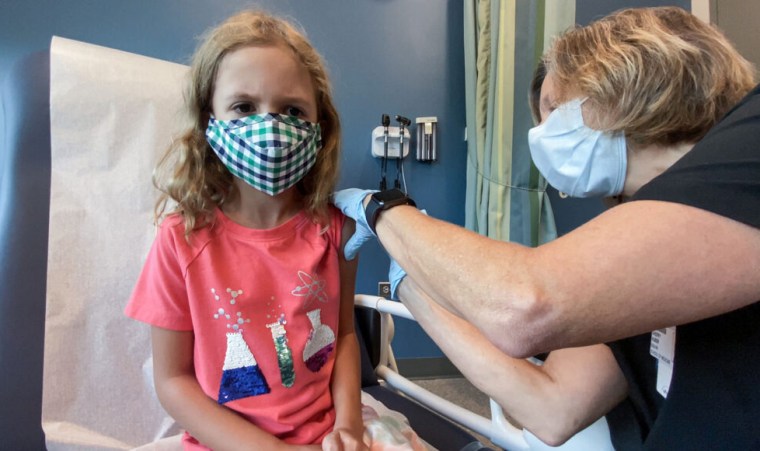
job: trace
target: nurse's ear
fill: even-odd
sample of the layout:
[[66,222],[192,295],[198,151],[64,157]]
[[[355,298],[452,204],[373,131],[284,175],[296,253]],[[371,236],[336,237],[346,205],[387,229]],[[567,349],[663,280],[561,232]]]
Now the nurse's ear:
[[538,63],[534,71],[533,77],[531,81],[530,89],[528,99],[534,125],[539,125],[542,121],[540,107],[541,91],[544,80],[546,76],[546,65],[542,58]]
[[605,108],[591,98],[588,98],[581,106],[583,121],[586,126],[592,129],[605,131],[609,129],[610,125],[614,123],[614,119],[617,115],[615,111],[609,111],[609,109]]

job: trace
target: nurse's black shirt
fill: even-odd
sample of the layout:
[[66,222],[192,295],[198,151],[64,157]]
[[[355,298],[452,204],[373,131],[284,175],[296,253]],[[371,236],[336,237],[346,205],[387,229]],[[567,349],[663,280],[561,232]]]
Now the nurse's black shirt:
[[[614,445],[618,451],[630,449],[675,450],[760,450],[760,310],[760,301],[745,307],[713,318],[677,326],[673,375],[666,400],[656,391],[657,361],[649,352],[651,334],[636,336],[609,344],[628,382],[630,395],[607,416]],[[685,204],[724,216],[756,228],[760,228],[760,85],[736,106],[689,152],[668,170],[640,189],[632,200],[656,200]],[[737,260],[737,267],[744,263]]]

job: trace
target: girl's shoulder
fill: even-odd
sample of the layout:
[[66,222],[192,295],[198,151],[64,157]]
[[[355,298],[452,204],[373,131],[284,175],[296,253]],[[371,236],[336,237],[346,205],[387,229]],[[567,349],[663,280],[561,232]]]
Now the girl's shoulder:
[[331,225],[342,226],[345,222],[347,218],[339,209],[332,204],[328,205],[328,213],[330,220]]
[[189,233],[186,232],[186,225],[184,216],[178,212],[167,214],[159,223],[156,239],[165,242],[171,242],[179,253],[194,253],[194,250],[201,248],[211,239],[213,234],[215,221],[212,221],[205,225],[196,228]]
[[184,227],[184,219],[181,213],[176,212],[165,215],[160,221],[159,224],[159,229],[173,230],[180,227]]
[[342,248],[342,238],[345,230],[344,228],[350,220],[336,207],[330,203],[328,210],[329,224],[327,232],[330,236],[331,241],[340,249]]
[[156,240],[161,241],[168,241],[175,242],[184,235],[184,221],[182,215],[179,213],[170,213],[159,219],[156,231]]

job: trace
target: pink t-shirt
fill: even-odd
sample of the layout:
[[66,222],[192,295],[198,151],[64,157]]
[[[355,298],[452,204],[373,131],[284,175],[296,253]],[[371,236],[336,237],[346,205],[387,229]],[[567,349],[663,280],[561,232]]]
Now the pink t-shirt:
[[[166,329],[195,332],[194,360],[196,377],[206,395],[249,419],[255,425],[292,444],[318,443],[332,428],[335,418],[330,382],[334,362],[340,303],[339,250],[344,216],[331,206],[331,222],[326,231],[301,212],[280,226],[266,230],[250,229],[233,222],[217,209],[215,225],[194,232],[187,243],[181,216],[171,216],[163,222],[125,312],[129,317]],[[185,449],[202,449],[192,437],[185,436]]]

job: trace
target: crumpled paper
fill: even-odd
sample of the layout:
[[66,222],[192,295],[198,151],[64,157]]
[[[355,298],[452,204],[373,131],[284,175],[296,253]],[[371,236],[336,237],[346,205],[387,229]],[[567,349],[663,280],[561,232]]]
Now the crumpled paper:
[[130,449],[166,449],[166,444],[179,448],[179,428],[160,406],[153,387],[149,326],[124,317],[123,311],[155,234],[152,209],[157,195],[151,181],[153,168],[181,126],[182,91],[187,71],[185,66],[54,36],[51,46],[51,190],[42,422],[49,450]]

